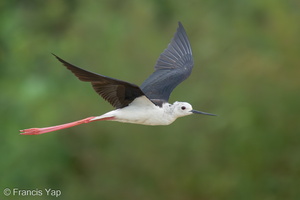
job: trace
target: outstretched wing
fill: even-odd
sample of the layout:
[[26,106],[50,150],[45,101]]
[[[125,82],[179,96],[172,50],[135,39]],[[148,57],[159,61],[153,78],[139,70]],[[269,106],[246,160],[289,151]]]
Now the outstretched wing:
[[75,66],[65,61],[54,54],[53,54],[59,61],[77,76],[79,80],[87,82],[91,82],[94,89],[99,95],[106,100],[113,106],[116,108],[122,108],[128,106],[135,98],[145,95],[142,91],[137,85],[116,79],[105,76],[91,72],[85,70]]
[[148,98],[154,102],[159,101],[167,102],[171,93],[176,86],[189,77],[193,67],[193,60],[191,47],[186,33],[182,24],[178,21],[179,27],[178,25],[177,31],[168,46],[160,56],[157,61],[154,73],[149,76],[143,83],[141,86],[142,91],[145,93]]

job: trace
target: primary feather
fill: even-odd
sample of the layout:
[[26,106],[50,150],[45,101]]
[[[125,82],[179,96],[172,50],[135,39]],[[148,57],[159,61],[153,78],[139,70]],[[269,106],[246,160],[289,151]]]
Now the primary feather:
[[113,106],[116,108],[122,108],[127,106],[136,98],[145,94],[142,91],[137,85],[127,82],[109,77],[98,74],[82,69],[71,64],[65,61],[54,54],[53,54],[59,61],[77,76],[79,80],[87,82],[91,82],[94,89],[99,95],[106,100]]
[[142,91],[146,94],[147,97],[153,101],[161,101],[168,102],[171,93],[175,87],[187,78],[188,78],[191,73],[194,64],[193,60],[191,47],[186,33],[180,21],[178,26],[177,31],[168,46],[160,56],[157,61],[154,73],[149,76],[143,83],[141,86]]

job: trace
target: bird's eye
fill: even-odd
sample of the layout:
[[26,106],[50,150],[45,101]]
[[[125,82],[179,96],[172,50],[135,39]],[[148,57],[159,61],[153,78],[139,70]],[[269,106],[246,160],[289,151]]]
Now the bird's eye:
[[184,106],[182,106],[181,109],[184,110],[187,108]]

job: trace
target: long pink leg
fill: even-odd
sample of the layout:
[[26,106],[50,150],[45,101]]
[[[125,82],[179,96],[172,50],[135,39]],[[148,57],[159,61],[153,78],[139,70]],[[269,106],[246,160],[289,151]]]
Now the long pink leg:
[[79,125],[85,123],[89,123],[95,121],[111,120],[115,118],[113,117],[108,117],[96,120],[91,120],[96,117],[89,117],[84,119],[72,122],[60,125],[48,127],[42,128],[32,128],[28,129],[20,130],[21,133],[19,134],[24,135],[37,135],[45,133],[54,131],[71,127]]

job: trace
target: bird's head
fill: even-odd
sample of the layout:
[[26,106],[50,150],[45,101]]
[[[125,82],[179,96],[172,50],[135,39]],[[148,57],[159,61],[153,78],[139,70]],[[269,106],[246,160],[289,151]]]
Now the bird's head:
[[193,114],[202,114],[206,115],[217,116],[214,114],[208,113],[200,111],[194,110],[193,109],[191,105],[192,104],[190,104],[186,102],[175,102],[173,105],[174,109],[173,111],[174,115],[178,116],[176,117],[181,117]]

